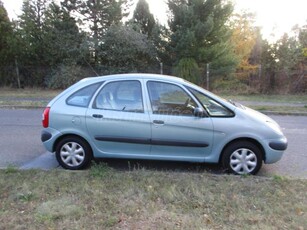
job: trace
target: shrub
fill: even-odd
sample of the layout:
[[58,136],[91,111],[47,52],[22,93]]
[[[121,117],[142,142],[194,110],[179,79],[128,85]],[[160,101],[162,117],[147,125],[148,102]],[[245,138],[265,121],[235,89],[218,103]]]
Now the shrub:
[[46,84],[48,88],[55,89],[63,89],[68,87],[83,78],[86,77],[81,67],[73,64],[74,65],[61,65],[57,68],[52,71],[50,76],[46,79]]
[[199,83],[200,74],[198,65],[197,64],[194,58],[182,58],[175,69],[175,74],[178,76],[194,83]]
[[214,81],[212,85],[212,88],[214,92],[222,94],[228,94],[232,95],[241,94],[253,94],[257,93],[257,89],[254,89],[243,83],[237,79],[233,78],[228,78],[226,79],[219,79]]

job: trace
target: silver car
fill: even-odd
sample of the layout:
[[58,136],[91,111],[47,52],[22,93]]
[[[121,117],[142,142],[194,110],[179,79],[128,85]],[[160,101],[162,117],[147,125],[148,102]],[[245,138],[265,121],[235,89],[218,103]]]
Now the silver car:
[[49,103],[43,114],[43,129],[41,139],[46,149],[51,152],[55,152],[57,160],[62,167],[74,170],[86,167],[90,162],[92,158],[113,158],[166,160],[196,162],[219,163],[230,172],[237,174],[256,174],[261,167],[263,162],[269,164],[279,161],[287,147],[287,140],[277,123],[267,116],[243,106],[223,99],[183,79],[169,76],[150,74],[121,74],[83,79],[62,92]]

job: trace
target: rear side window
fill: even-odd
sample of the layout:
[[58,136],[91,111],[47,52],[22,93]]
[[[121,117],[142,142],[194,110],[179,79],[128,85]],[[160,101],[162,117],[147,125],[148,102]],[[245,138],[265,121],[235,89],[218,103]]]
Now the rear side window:
[[144,111],[142,94],[141,83],[135,80],[126,80],[122,81],[111,82],[105,85],[102,89],[98,94],[93,104],[93,108],[98,109],[111,110],[127,112],[132,112],[143,113]]
[[98,88],[101,84],[102,83],[97,83],[85,87],[77,91],[70,96],[68,98],[66,101],[67,104],[73,106],[84,107],[88,107],[89,104],[92,97]]

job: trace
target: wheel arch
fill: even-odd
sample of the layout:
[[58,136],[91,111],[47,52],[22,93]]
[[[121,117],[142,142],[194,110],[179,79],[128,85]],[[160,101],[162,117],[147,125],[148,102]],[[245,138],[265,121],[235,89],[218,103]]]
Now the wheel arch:
[[237,138],[227,143],[223,148],[220,154],[219,161],[220,164],[222,162],[222,158],[224,153],[224,150],[229,146],[236,142],[245,141],[250,142],[256,145],[260,150],[262,154],[263,161],[265,161],[265,151],[261,143],[258,141],[252,138]]
[[59,142],[65,138],[72,137],[76,137],[82,140],[87,144],[91,151],[91,155],[93,156],[93,149],[92,147],[86,139],[79,135],[75,134],[66,134],[59,136],[56,140],[53,145],[52,152],[55,152],[56,150],[56,148]]

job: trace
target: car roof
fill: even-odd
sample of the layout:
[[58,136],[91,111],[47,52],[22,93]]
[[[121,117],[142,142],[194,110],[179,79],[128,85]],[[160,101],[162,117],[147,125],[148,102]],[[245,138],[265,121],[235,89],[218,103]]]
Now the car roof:
[[135,79],[148,79],[163,80],[167,80],[180,83],[184,83],[184,82],[188,83],[188,82],[181,78],[176,77],[167,75],[156,74],[140,73],[130,73],[128,74],[118,74],[101,76],[85,78],[80,81],[82,82],[93,83],[106,80],[121,80],[126,79],[124,80]]

